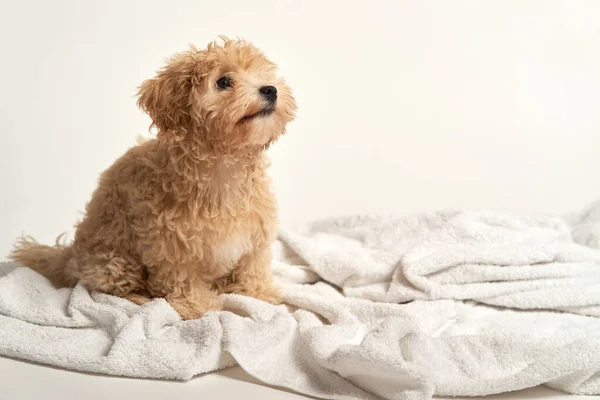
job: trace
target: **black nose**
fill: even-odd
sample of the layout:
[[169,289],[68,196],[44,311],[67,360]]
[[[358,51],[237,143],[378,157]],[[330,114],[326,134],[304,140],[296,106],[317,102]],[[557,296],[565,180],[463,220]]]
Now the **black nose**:
[[266,99],[270,102],[274,102],[277,98],[277,91],[276,87],[272,86],[264,86],[259,89],[259,91],[265,99]]

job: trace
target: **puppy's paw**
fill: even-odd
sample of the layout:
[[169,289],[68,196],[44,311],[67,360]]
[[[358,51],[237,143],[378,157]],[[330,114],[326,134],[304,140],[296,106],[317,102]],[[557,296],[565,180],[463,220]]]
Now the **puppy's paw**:
[[183,320],[193,320],[201,318],[206,312],[205,310],[198,310],[185,308],[185,309],[179,308],[181,309],[176,309],[176,310]]
[[278,305],[283,303],[283,297],[278,289],[274,288],[270,288],[257,293],[252,297],[268,302],[272,304]]
[[281,292],[277,287],[273,286],[258,285],[245,282],[233,282],[219,288],[217,293],[224,293],[237,294],[254,298],[277,305],[283,303],[283,298]]
[[145,304],[151,301],[152,299],[148,296],[140,294],[134,293],[130,293],[126,295],[125,294],[124,298],[134,303],[134,304],[141,305]]
[[211,295],[198,300],[192,300],[184,298],[167,298],[167,300],[175,310],[180,315],[182,319],[187,320],[199,319],[206,313],[210,311],[217,311],[222,310],[223,306],[221,299],[215,295]]

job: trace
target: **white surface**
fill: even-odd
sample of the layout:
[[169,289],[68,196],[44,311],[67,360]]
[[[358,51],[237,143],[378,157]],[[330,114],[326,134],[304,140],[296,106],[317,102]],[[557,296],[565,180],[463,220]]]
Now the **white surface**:
[[[72,399],[103,400],[107,399],[124,400],[136,399],[155,400],[170,398],[181,400],[220,400],[224,399],[265,400],[282,400],[307,399],[307,397],[291,393],[275,388],[269,388],[262,385],[238,367],[200,376],[188,382],[152,381],[109,377],[77,373],[8,359],[0,357],[0,383],[2,390],[0,396],[3,400]],[[593,399],[588,396],[570,396],[542,387],[532,389],[481,398],[487,400],[512,400],[545,399],[558,400]],[[24,384],[12,384],[19,376],[27,379]],[[454,400],[477,400],[478,398],[455,397]]]
[[368,211],[405,213],[450,207],[495,209],[505,211],[568,211],[600,195],[600,186],[588,183],[600,168],[600,23],[600,2],[593,0],[466,1],[411,1],[230,0],[226,2],[211,0],[146,1],[2,0],[0,7],[0,45],[3,55],[0,65],[0,134],[1,140],[0,255],[5,255],[15,237],[25,231],[46,243],[71,228],[95,187],[97,175],[147,131],[149,120],[135,105],[136,87],[162,65],[163,58],[193,42],[201,47],[221,33],[251,39],[277,62],[296,94],[300,109],[297,120],[289,127],[289,133],[273,149],[273,173],[282,209],[281,216],[284,224],[326,216]]

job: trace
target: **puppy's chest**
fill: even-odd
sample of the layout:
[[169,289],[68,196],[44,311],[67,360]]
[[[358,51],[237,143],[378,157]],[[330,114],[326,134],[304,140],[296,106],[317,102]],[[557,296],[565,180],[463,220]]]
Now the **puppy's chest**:
[[215,278],[221,277],[232,271],[243,256],[249,253],[256,247],[268,242],[273,235],[273,229],[275,221],[275,206],[268,186],[264,180],[250,181],[243,179],[239,180],[231,178],[224,179],[209,189],[207,195],[202,198],[200,210],[196,218],[197,225],[193,227],[191,236],[196,239],[192,245],[200,247],[193,254],[201,254],[202,259],[200,263],[208,277]]
[[242,256],[248,253],[252,250],[252,237],[249,231],[241,231],[231,233],[227,235],[210,235],[206,239],[206,246],[208,251],[207,260],[214,270],[217,275],[224,275],[234,268]]
[[203,258],[201,264],[210,278],[216,278],[221,277],[229,273],[237,266],[240,259],[265,242],[268,236],[265,227],[265,221],[255,213],[250,213],[236,218],[212,220],[209,226],[204,225],[204,229],[198,232],[196,245],[201,246]]

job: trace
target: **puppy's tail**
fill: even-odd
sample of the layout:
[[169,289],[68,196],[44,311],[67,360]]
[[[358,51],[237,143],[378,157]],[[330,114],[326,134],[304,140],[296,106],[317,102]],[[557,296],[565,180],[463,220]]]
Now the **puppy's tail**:
[[36,271],[46,277],[55,285],[61,287],[70,287],[75,285],[77,280],[68,273],[67,263],[73,258],[73,252],[72,247],[61,243],[62,235],[58,237],[54,246],[48,246],[39,244],[32,237],[22,237],[16,242],[13,250],[10,255],[11,259]]

